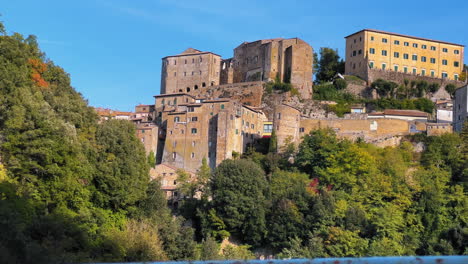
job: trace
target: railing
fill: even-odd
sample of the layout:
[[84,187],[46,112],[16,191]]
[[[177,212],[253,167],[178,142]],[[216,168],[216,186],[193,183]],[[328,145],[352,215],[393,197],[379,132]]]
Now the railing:
[[373,257],[351,258],[328,258],[306,259],[275,260],[232,260],[210,261],[188,261],[166,262],[131,262],[134,264],[468,264],[468,256],[423,256],[419,257],[415,256],[405,256],[403,257]]

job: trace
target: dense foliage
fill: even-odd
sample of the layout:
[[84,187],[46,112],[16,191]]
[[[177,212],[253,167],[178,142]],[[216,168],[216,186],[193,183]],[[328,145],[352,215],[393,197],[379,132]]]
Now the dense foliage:
[[320,83],[332,81],[336,74],[339,73],[343,74],[345,69],[345,64],[338,54],[338,51],[330,48],[322,47],[319,52],[320,58],[317,60],[318,55],[314,54],[314,62],[317,61],[314,65],[315,78],[316,76],[315,82]]
[[156,182],[149,184],[149,168],[143,146],[136,137],[133,123],[115,120],[99,123],[94,111],[81,96],[71,87],[69,74],[46,58],[39,48],[34,36],[24,37],[17,33],[0,36],[0,205],[0,254],[2,263],[46,263],[63,262],[185,259],[193,258],[196,244],[193,238],[194,232],[192,228],[183,226],[181,219],[172,217],[160,188]]

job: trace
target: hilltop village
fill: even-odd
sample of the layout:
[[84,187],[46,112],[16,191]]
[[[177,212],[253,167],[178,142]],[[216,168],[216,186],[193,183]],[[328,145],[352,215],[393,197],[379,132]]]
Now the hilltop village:
[[[96,108],[102,119],[114,118],[130,120],[136,124],[138,137],[144,145],[148,155],[154,155],[157,166],[151,170],[152,178],[161,177],[163,186],[169,198],[176,198],[177,169],[181,169],[194,176],[205,158],[212,169],[224,160],[238,157],[274,132],[277,139],[279,152],[288,144],[299,145],[302,137],[311,131],[322,128],[332,128],[338,136],[354,140],[363,140],[381,147],[398,145],[404,136],[419,133],[437,135],[459,131],[467,115],[467,96],[466,75],[462,78],[464,67],[464,45],[381,31],[365,29],[345,37],[346,43],[345,69],[334,76],[330,83],[344,80],[346,92],[358,98],[376,99],[393,96],[393,90],[386,95],[378,84],[384,86],[390,82],[406,87],[410,98],[425,97],[436,105],[432,113],[411,109],[371,109],[365,103],[349,105],[346,114],[339,116],[329,110],[338,103],[330,100],[314,100],[314,85],[312,80],[314,64],[314,51],[311,45],[298,38],[285,39],[281,38],[245,42],[236,47],[232,58],[223,59],[216,53],[189,48],[179,54],[162,57],[161,94],[154,96],[156,102],[151,105],[137,105],[134,112],[122,112]],[[433,88],[423,95],[412,92],[430,83]],[[460,88],[453,92],[453,87]],[[281,90],[285,86],[290,88]]]

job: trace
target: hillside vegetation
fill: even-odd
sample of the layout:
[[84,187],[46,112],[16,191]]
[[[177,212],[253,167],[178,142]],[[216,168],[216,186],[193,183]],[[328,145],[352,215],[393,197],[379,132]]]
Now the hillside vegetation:
[[[199,183],[190,182],[186,173],[179,170],[179,191],[188,198],[175,210],[169,210],[158,180],[150,182],[149,167],[142,144],[136,137],[134,125],[127,121],[113,120],[100,123],[92,108],[70,85],[70,76],[41,52],[34,36],[25,37],[16,33],[7,36],[0,22],[0,227],[0,254],[2,263],[58,263],[167,260],[245,259],[254,257],[253,252],[259,249],[270,251],[278,257],[323,257],[330,256],[468,254],[468,201],[466,193],[468,186],[468,132],[432,137],[417,136],[410,140],[425,142],[426,150],[421,153],[414,152],[411,143],[405,142],[400,147],[381,149],[365,143],[340,140],[329,130],[315,131],[306,136],[298,148],[291,144],[277,148],[274,132],[266,154],[251,149],[240,159],[223,161],[213,172],[204,162],[198,173]],[[228,237],[234,238],[241,246],[225,246],[221,251],[219,242]],[[201,199],[194,198],[201,192]]]

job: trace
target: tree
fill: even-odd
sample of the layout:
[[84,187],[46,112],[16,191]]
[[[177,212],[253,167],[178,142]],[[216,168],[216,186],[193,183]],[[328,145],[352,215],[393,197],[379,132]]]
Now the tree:
[[445,89],[450,95],[451,96],[453,97],[456,89],[457,87],[453,84],[449,83],[451,84],[447,84],[445,87]]
[[276,133],[275,129],[274,128],[271,134],[269,145],[268,152],[271,153],[276,153],[278,148],[278,145]]
[[334,77],[337,73],[344,73],[344,61],[339,59],[338,50],[334,50],[329,48],[320,48],[320,58],[318,64],[318,68],[316,72],[316,82],[319,83],[332,81]]
[[265,212],[265,195],[267,184],[264,173],[260,167],[251,161],[245,160],[225,160],[215,169],[211,184],[213,203],[216,213],[224,222],[230,232],[240,235],[245,241],[254,245],[259,245],[264,238],[266,233]]
[[131,123],[125,120],[109,120],[99,125],[96,134],[96,138],[100,145],[100,153],[97,159],[97,165],[98,173],[94,179],[97,191],[94,196],[94,200],[96,204],[116,210],[132,206],[139,200],[145,197],[146,190],[149,180],[149,170],[145,152],[143,146],[136,136],[135,131],[135,126]]

